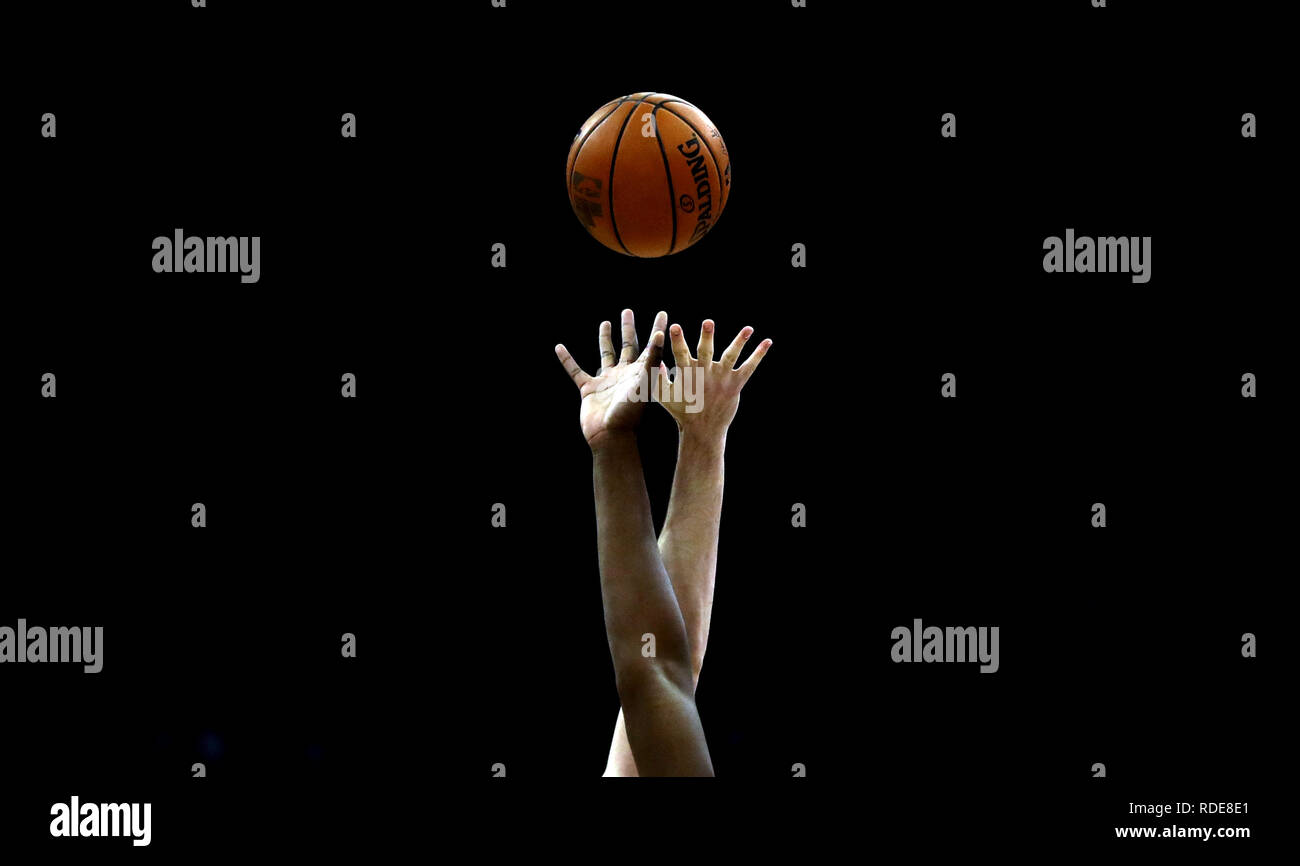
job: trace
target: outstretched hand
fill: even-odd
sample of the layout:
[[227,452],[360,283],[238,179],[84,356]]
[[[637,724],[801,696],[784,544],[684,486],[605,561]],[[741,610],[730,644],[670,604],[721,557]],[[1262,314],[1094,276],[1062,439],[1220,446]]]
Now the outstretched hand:
[[753,328],[745,326],[724,351],[718,361],[713,360],[715,323],[706,319],[702,325],[696,357],[692,357],[680,325],[674,324],[669,330],[676,367],[674,375],[670,381],[666,365],[659,362],[658,400],[677,422],[680,430],[724,436],[737,411],[740,392],[771,346],[773,340],[765,339],[738,368],[736,363],[746,343],[753,333]]
[[650,339],[643,350],[638,345],[633,312],[626,308],[621,315],[622,347],[618,356],[614,351],[611,322],[601,322],[599,333],[601,368],[594,377],[583,371],[562,343],[555,346],[556,355],[579,389],[582,400],[580,408],[580,424],[588,444],[594,448],[606,437],[615,433],[633,431],[639,423],[645,404],[650,398],[650,374],[658,366],[664,340],[663,330],[667,323],[667,312],[660,312],[656,317]]

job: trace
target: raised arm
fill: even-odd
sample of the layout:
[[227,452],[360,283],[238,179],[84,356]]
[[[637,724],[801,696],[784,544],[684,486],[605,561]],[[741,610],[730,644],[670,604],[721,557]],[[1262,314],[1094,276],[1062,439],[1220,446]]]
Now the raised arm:
[[[657,364],[664,337],[659,321],[647,347],[638,355],[632,311],[623,311],[623,352],[616,364],[610,344],[610,323],[601,325],[602,368],[595,378],[582,371],[562,344],[555,352],[581,391],[580,425],[592,451],[600,576],[606,628],[630,748],[642,775],[712,775],[712,766],[695,703],[688,635],[668,576],[660,557],[634,431],[649,395],[650,376]],[[642,655],[643,635],[654,635],[655,655]]]
[[[659,401],[677,422],[679,432],[678,457],[666,519],[657,543],[686,627],[692,667],[692,683],[698,683],[708,638],[714,590],[724,482],[724,456],[727,432],[738,408],[739,393],[773,342],[765,339],[738,369],[736,365],[744,346],[753,334],[753,328],[744,327],[715,363],[713,359],[715,322],[703,321],[696,356],[692,358],[681,327],[675,323],[669,330],[677,371],[674,380],[669,380],[665,366],[659,368]],[[616,724],[605,771],[606,776],[637,776],[639,771],[628,741],[625,717],[621,712]]]
[[740,392],[773,343],[764,339],[739,368],[739,356],[754,330],[745,326],[718,359],[714,362],[714,321],[703,321],[696,356],[692,357],[681,327],[675,323],[669,330],[677,371],[670,383],[665,365],[659,368],[659,401],[677,422],[679,432],[678,459],[667,514],[659,541],[660,552],[674,588],[688,633],[694,676],[698,680],[706,648],[713,600],[724,483],[724,453],[729,427],[737,412]]

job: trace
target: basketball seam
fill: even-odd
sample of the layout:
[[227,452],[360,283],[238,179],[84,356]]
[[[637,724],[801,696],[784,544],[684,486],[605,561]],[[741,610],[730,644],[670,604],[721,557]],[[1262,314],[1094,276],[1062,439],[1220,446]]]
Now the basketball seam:
[[[670,240],[670,247],[667,254],[670,255],[674,252],[677,235],[677,204],[674,185],[670,166],[662,138],[658,131],[658,127],[656,123],[655,128],[656,137],[662,156],[670,193],[670,212],[672,219],[672,234]],[[658,111],[662,103],[657,103],[652,115]]]
[[[719,180],[720,190],[724,193],[729,192],[723,185],[720,167],[708,144],[708,139],[684,117],[668,108],[664,109],[688,124],[695,133],[701,137],[706,148],[709,152],[719,176]],[[662,105],[673,102],[685,105],[699,111],[699,108],[690,103],[680,99],[670,98],[658,104]],[[720,206],[725,207],[726,201],[720,199]]]
[[597,123],[593,125],[583,137],[574,156],[575,168],[577,159],[586,142],[597,129],[623,104],[629,101],[629,97],[622,97],[616,103]]
[[[591,127],[579,143],[577,151],[574,153],[573,164],[568,181],[568,188],[567,192],[572,198],[572,190],[573,176],[576,172],[576,166],[582,149],[593,133],[622,105],[628,101],[629,97],[622,97],[618,101],[598,122]],[[612,199],[611,201],[611,213],[612,211]]]
[[621,235],[618,230],[617,225],[613,192],[613,184],[616,161],[622,138],[627,126],[635,112],[636,107],[646,101],[650,97],[658,94],[650,93],[638,100],[633,106],[621,127],[612,152],[607,191],[610,207],[610,220],[616,239],[626,254],[636,257],[626,246],[621,239]]
[[[690,120],[666,107],[664,110],[676,117],[684,123],[692,130],[695,135],[699,136],[706,152],[708,152],[714,164],[715,171],[720,189],[722,185],[722,180],[721,171],[716,159],[712,153],[711,149],[708,145],[706,137],[695,126]],[[720,205],[718,217],[720,217],[722,207],[725,203],[720,200]],[[611,195],[611,212],[612,210],[612,193]],[[662,107],[663,103],[658,104]]]

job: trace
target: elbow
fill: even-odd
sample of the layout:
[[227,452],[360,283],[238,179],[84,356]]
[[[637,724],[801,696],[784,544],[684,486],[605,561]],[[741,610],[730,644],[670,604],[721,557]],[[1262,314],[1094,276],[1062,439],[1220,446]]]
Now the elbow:
[[694,682],[690,660],[673,657],[642,657],[638,656],[616,664],[616,684],[621,703],[625,706],[634,706],[642,701],[647,695],[662,693],[667,685],[688,697],[694,696]]

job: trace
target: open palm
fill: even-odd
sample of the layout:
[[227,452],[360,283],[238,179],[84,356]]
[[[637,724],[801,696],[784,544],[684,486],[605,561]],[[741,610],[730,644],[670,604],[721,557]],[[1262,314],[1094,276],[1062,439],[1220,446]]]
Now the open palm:
[[696,358],[692,356],[680,325],[674,324],[669,330],[672,349],[676,365],[674,376],[670,379],[665,365],[661,363],[658,373],[658,400],[677,422],[680,430],[690,429],[701,432],[724,434],[736,415],[741,391],[772,345],[772,339],[763,340],[744,363],[737,365],[741,352],[753,333],[753,328],[746,326],[724,351],[718,361],[713,360],[715,323],[710,319],[702,323]]
[[655,319],[651,337],[643,351],[639,349],[632,310],[624,310],[621,317],[622,347],[620,355],[614,352],[611,322],[601,322],[599,337],[602,364],[595,377],[585,373],[562,344],[555,346],[556,355],[581,391],[580,422],[583,433],[589,444],[596,444],[601,437],[613,431],[635,429],[650,395],[649,385],[651,371],[657,367],[663,343],[663,330],[667,323],[667,312],[660,312]]

